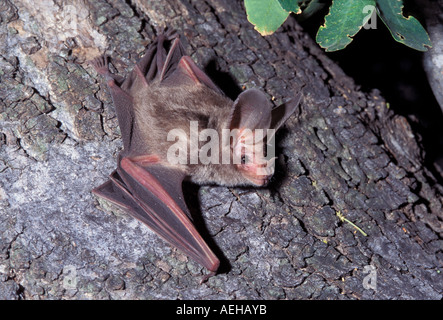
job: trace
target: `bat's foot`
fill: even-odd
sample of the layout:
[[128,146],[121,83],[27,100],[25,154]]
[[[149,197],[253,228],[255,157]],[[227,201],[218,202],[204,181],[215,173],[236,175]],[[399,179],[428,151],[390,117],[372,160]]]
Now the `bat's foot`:
[[104,56],[100,56],[89,62],[94,68],[96,71],[96,72],[105,77],[106,77],[110,74],[108,66],[107,58]]
[[164,32],[165,36],[168,41],[171,41],[178,37],[178,34],[176,30],[174,29],[168,29],[164,30]]
[[156,29],[158,37],[165,37],[163,38],[169,41],[173,40],[178,37],[178,34],[176,30],[172,28],[167,27],[165,28],[158,28]]
[[115,85],[115,80],[118,84],[119,83],[123,82],[124,78],[121,77],[110,72],[107,57],[103,56],[101,56],[96,58],[89,62],[94,68],[98,74],[99,74],[105,78],[108,84],[108,86],[112,86]]

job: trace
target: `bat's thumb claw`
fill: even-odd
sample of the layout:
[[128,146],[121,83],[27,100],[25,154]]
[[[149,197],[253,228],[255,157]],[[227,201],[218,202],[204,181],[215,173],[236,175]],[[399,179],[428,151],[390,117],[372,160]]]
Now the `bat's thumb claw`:
[[216,275],[216,272],[210,272],[210,273],[204,276],[203,277],[200,282],[200,284],[201,284],[205,283],[208,279]]

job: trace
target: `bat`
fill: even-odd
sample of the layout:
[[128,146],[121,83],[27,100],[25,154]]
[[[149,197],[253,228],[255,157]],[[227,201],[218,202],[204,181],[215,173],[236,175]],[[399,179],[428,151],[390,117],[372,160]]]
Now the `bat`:
[[241,93],[235,102],[228,98],[200,68],[187,56],[176,31],[163,31],[146,49],[144,55],[126,78],[110,73],[107,58],[103,56],[92,60],[93,67],[106,81],[114,103],[123,142],[123,148],[118,157],[117,169],[111,173],[108,181],[93,190],[94,194],[115,204],[146,225],[171,245],[179,249],[210,272],[208,277],[217,273],[220,262],[195,228],[183,196],[182,183],[185,179],[198,184],[217,184],[227,186],[265,186],[274,173],[274,163],[266,151],[275,132],[296,110],[301,100],[300,93],[292,100],[274,109],[264,93],[257,89],[249,89]]

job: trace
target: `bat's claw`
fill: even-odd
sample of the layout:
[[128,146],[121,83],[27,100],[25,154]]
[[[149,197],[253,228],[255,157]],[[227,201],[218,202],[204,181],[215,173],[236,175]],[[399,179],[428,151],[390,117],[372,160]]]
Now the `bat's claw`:
[[210,272],[210,273],[204,276],[203,277],[200,282],[200,285],[204,283],[210,278],[216,275],[216,272]]
[[114,85],[116,83],[113,81],[117,81],[117,83],[121,83],[124,79],[117,75],[111,73],[109,69],[109,67],[108,60],[106,56],[101,56],[96,58],[89,62],[94,68],[99,75],[103,76],[107,81],[109,86],[110,85]]
[[172,28],[167,27],[165,28],[157,28],[156,30],[158,37],[163,37],[165,40],[170,41],[178,37],[178,35],[177,30]]
[[164,32],[165,36],[168,41],[170,41],[178,37],[178,34],[176,30],[174,29],[165,29]]
[[90,63],[94,68],[96,71],[96,72],[105,77],[109,74],[109,71],[107,59],[105,56],[100,56],[90,61]]

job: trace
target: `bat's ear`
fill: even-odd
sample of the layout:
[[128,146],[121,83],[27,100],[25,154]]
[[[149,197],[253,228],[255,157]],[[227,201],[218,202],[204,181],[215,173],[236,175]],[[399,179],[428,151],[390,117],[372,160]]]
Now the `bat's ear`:
[[[272,118],[270,128],[274,130],[274,134],[278,130],[293,113],[299,114],[299,106],[302,96],[301,92],[294,97],[294,98],[287,102],[277,107],[272,110]],[[269,140],[272,137],[268,137]]]
[[242,129],[246,128],[251,130],[258,129],[268,129],[271,125],[271,115],[272,105],[264,93],[256,89],[248,89],[240,94],[233,105],[229,121],[230,129]]

